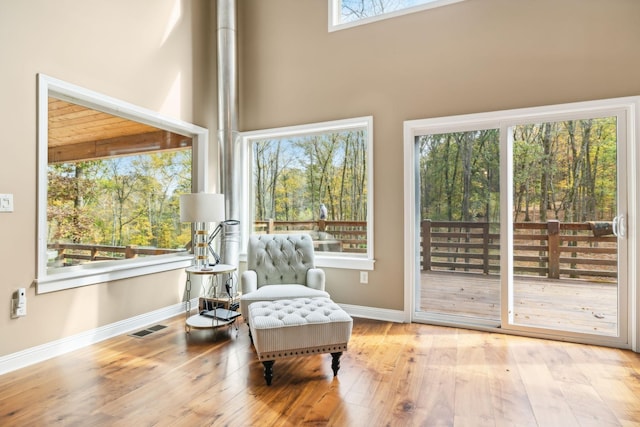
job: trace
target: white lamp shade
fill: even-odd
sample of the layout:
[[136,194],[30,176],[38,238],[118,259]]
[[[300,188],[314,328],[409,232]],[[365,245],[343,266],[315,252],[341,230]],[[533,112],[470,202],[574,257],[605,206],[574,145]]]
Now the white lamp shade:
[[225,220],[225,206],[223,194],[205,193],[194,193],[190,194],[184,194],[180,196],[180,218],[181,222],[220,222]]

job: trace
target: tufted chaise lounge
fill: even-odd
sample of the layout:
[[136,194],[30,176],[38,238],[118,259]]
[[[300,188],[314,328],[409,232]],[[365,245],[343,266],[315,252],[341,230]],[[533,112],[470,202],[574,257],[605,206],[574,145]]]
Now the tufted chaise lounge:
[[272,301],[282,299],[324,297],[330,296],[325,290],[325,275],[323,270],[315,267],[313,242],[310,236],[306,234],[265,234],[249,236],[247,252],[247,270],[241,274],[241,287],[242,293],[240,303],[241,312],[247,321],[248,305],[258,301]]
[[247,319],[249,323],[251,337],[259,359],[264,364],[264,375],[267,385],[271,385],[274,361],[281,359],[324,353],[332,353],[332,369],[335,377],[339,369],[342,352],[346,350],[351,334],[353,321],[350,316],[329,298],[321,297],[314,298],[301,298],[286,300],[255,302],[249,305]]

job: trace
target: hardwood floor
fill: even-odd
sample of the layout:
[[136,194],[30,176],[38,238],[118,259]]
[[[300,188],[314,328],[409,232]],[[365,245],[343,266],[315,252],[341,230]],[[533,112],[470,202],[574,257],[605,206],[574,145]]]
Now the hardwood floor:
[[630,351],[417,324],[401,324],[355,319],[349,350],[343,354],[338,377],[333,378],[330,355],[318,355],[276,362],[272,387],[265,386],[261,364],[257,360],[244,324],[240,324],[238,336],[234,330],[184,332],[183,315],[162,323],[168,327],[141,338],[123,335],[0,377],[0,426],[294,426],[606,426],[640,426],[640,356]]

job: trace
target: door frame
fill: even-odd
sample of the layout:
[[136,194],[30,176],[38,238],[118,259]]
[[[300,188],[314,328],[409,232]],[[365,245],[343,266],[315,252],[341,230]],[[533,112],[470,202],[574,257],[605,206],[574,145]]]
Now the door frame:
[[[408,322],[420,320],[425,323],[468,328],[559,340],[563,340],[631,349],[640,353],[640,319],[637,312],[640,305],[640,285],[637,281],[636,263],[640,252],[640,240],[634,231],[640,204],[635,166],[640,164],[640,150],[635,149],[640,137],[640,96],[573,103],[435,118],[404,121],[404,245],[405,255],[404,278],[404,320]],[[508,154],[503,148],[509,146],[502,138],[506,138],[506,130],[510,127],[521,123],[566,120],[573,119],[579,114],[601,113],[608,114],[616,110],[623,110],[626,118],[624,126],[627,135],[626,148],[627,188],[627,255],[629,260],[626,271],[627,281],[626,300],[619,303],[618,310],[626,312],[626,325],[620,325],[621,336],[616,338],[581,334],[559,334],[533,328],[498,328],[482,324],[462,324],[454,319],[435,316],[425,320],[417,317],[414,306],[420,272],[418,234],[420,229],[419,224],[418,188],[417,183],[419,159],[416,148],[415,137],[427,133],[438,133],[471,130],[491,127],[501,129],[501,169],[506,167],[502,162]],[[504,325],[507,308],[504,294],[501,298],[502,321]],[[502,194],[507,192],[506,182],[501,182]],[[501,210],[501,215],[510,215],[505,205]],[[510,261],[511,257],[503,252],[502,257]],[[503,251],[508,250],[502,243]]]

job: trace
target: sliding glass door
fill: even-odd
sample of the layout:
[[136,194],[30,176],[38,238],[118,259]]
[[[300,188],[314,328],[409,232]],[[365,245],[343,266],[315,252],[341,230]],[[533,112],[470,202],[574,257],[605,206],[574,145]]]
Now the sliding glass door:
[[606,101],[405,122],[405,142],[412,151],[406,159],[413,169],[413,199],[409,207],[412,238],[409,276],[413,278],[412,304],[414,321],[495,328],[533,335],[620,346],[630,346],[628,323],[629,310],[628,213],[627,197],[636,187],[630,184],[631,159],[628,153],[631,111],[625,100]]

